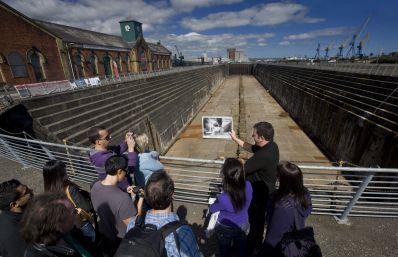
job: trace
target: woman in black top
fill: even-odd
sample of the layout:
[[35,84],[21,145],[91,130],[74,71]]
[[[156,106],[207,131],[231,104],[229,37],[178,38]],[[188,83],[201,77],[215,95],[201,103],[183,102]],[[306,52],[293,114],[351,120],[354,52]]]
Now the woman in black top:
[[75,226],[80,229],[83,235],[88,238],[93,242],[95,241],[95,232],[94,228],[92,224],[93,220],[88,217],[86,219],[82,218],[85,215],[78,215],[83,213],[88,214],[94,210],[89,197],[89,193],[83,190],[77,185],[69,180],[66,171],[66,166],[64,162],[57,160],[49,160],[43,168],[44,188],[45,192],[51,191],[56,192],[61,192],[65,193],[68,198],[75,207],[77,213],[75,219]]

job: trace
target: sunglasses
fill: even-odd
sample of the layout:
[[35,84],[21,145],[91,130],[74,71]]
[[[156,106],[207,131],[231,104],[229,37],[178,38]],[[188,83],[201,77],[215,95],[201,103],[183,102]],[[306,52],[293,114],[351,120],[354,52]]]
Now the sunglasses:
[[99,138],[96,140],[104,140],[108,141],[112,138],[111,137],[109,133],[105,138]]

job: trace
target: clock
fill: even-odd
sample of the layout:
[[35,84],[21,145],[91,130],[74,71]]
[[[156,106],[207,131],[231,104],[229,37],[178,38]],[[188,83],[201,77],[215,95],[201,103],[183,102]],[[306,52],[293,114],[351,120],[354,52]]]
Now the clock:
[[130,31],[130,26],[129,25],[125,25],[125,29],[127,32]]

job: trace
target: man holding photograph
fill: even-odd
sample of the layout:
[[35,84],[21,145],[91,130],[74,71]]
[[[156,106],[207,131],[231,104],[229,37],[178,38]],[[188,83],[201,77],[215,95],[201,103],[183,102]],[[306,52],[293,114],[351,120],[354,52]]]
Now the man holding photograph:
[[265,122],[258,122],[253,126],[252,135],[255,144],[253,145],[238,138],[234,130],[229,133],[233,141],[237,143],[241,147],[247,151],[253,153],[253,156],[246,162],[244,166],[246,178],[251,183],[253,190],[253,197],[249,209],[249,215],[250,231],[247,240],[247,254],[251,254],[261,246],[263,240],[263,236],[265,221],[266,208],[269,196],[275,189],[277,166],[279,162],[279,149],[277,144],[273,141],[274,131],[272,124]]

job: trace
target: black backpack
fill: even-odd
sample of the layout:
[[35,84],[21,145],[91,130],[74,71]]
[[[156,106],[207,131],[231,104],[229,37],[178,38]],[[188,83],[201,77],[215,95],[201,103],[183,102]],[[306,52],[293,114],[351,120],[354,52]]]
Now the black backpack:
[[168,223],[163,226],[158,230],[156,226],[152,224],[145,224],[145,215],[141,216],[137,216],[136,221],[135,227],[127,232],[124,238],[121,242],[116,253],[113,257],[167,257],[167,253],[165,247],[165,238],[171,233],[173,232],[178,251],[180,251],[180,244],[178,236],[176,231],[179,227],[183,225],[180,221],[175,221]]

